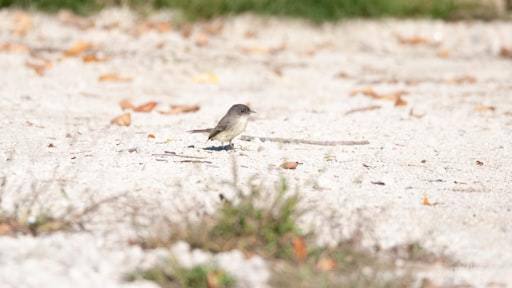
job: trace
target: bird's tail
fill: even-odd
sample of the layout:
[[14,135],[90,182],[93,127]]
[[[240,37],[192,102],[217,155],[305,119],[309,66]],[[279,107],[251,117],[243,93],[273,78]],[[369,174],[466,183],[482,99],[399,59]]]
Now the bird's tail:
[[190,130],[186,132],[193,133],[210,133],[212,130],[212,128],[207,128],[205,129],[200,129]]

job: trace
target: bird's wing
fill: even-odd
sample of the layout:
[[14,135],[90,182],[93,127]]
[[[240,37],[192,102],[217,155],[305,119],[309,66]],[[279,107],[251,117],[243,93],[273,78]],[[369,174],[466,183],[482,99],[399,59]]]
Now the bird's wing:
[[225,115],[218,123],[215,128],[212,129],[210,133],[208,138],[209,140],[213,138],[221,132],[225,130],[228,126],[229,122],[227,115]]

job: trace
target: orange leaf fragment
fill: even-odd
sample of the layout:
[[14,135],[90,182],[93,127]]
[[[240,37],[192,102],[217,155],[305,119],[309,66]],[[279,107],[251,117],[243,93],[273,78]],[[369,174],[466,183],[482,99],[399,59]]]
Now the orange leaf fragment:
[[200,106],[198,105],[172,105],[170,110],[168,111],[161,111],[160,113],[164,115],[173,115],[177,114],[186,113],[196,112],[200,110]]
[[209,41],[209,39],[207,35],[203,33],[199,33],[195,38],[195,42],[196,46],[200,47],[204,47],[208,45]]
[[120,126],[130,126],[131,122],[131,114],[129,113],[125,113],[118,116],[116,117],[111,120],[111,124],[117,125]]
[[153,101],[150,101],[148,102],[138,106],[133,109],[136,112],[150,112],[157,106],[157,102]]
[[427,206],[432,206],[432,204],[426,195],[424,195],[422,199],[422,205]]
[[22,44],[12,43],[5,43],[0,45],[0,52],[7,52],[22,53],[29,52],[30,50],[28,46]]
[[86,54],[88,55],[84,55],[81,57],[83,62],[85,63],[102,62],[106,61],[108,59],[106,58],[98,57],[98,55],[94,54]]
[[94,46],[89,42],[81,41],[79,41],[75,43],[69,48],[63,52],[64,56],[69,57],[75,57],[88,50],[94,49],[93,48]]
[[303,164],[302,163],[294,161],[292,162],[287,162],[289,161],[282,163],[280,166],[281,168],[286,169],[292,169],[290,170],[296,169],[299,164]]
[[157,137],[153,134],[151,133],[147,135],[147,138],[151,139],[155,139]]
[[452,84],[473,84],[477,82],[477,80],[474,76],[466,75],[460,75],[462,76],[457,76],[447,80],[446,82]]
[[27,61],[25,64],[25,66],[34,70],[39,76],[43,76],[45,74],[46,70],[52,67],[52,64],[48,61],[44,60],[46,61],[44,61],[40,63],[36,63]]
[[430,39],[417,35],[411,36],[407,36],[397,35],[398,40],[401,44],[406,45],[413,45],[430,44],[432,41]]
[[480,104],[475,107],[475,111],[478,112],[494,112],[496,109],[496,107],[494,106]]
[[135,108],[135,106],[131,103],[132,102],[126,99],[124,99],[119,102],[119,106],[120,106],[122,110],[131,109]]
[[320,258],[316,265],[317,269],[321,271],[331,271],[335,269],[336,265],[336,261],[330,258],[329,258],[324,257]]
[[108,73],[99,76],[98,81],[103,82],[107,81],[116,82],[128,82],[132,80],[130,77],[127,77],[121,76],[115,73]]
[[398,96],[395,101],[394,105],[397,107],[407,106],[407,102],[400,96]]
[[295,257],[301,262],[302,262],[306,259],[308,252],[306,243],[303,237],[294,237],[292,240],[293,249]]

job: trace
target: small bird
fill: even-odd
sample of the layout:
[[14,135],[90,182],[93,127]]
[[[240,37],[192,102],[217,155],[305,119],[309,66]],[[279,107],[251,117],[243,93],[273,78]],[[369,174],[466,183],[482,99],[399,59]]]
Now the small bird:
[[192,130],[188,132],[195,133],[209,133],[208,140],[215,140],[219,141],[223,144],[224,142],[228,142],[230,147],[233,147],[232,140],[243,132],[244,132],[248,123],[249,118],[250,114],[255,113],[247,106],[243,104],[236,104],[232,106],[214,128]]

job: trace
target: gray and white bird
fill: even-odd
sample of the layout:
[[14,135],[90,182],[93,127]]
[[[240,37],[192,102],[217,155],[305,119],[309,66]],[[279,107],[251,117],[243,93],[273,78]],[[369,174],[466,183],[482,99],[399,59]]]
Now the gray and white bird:
[[209,133],[208,140],[216,140],[222,143],[228,142],[230,147],[232,147],[232,140],[243,132],[244,132],[247,126],[249,119],[250,114],[255,113],[247,106],[243,104],[236,104],[232,106],[214,128],[192,130],[188,132],[195,133]]

